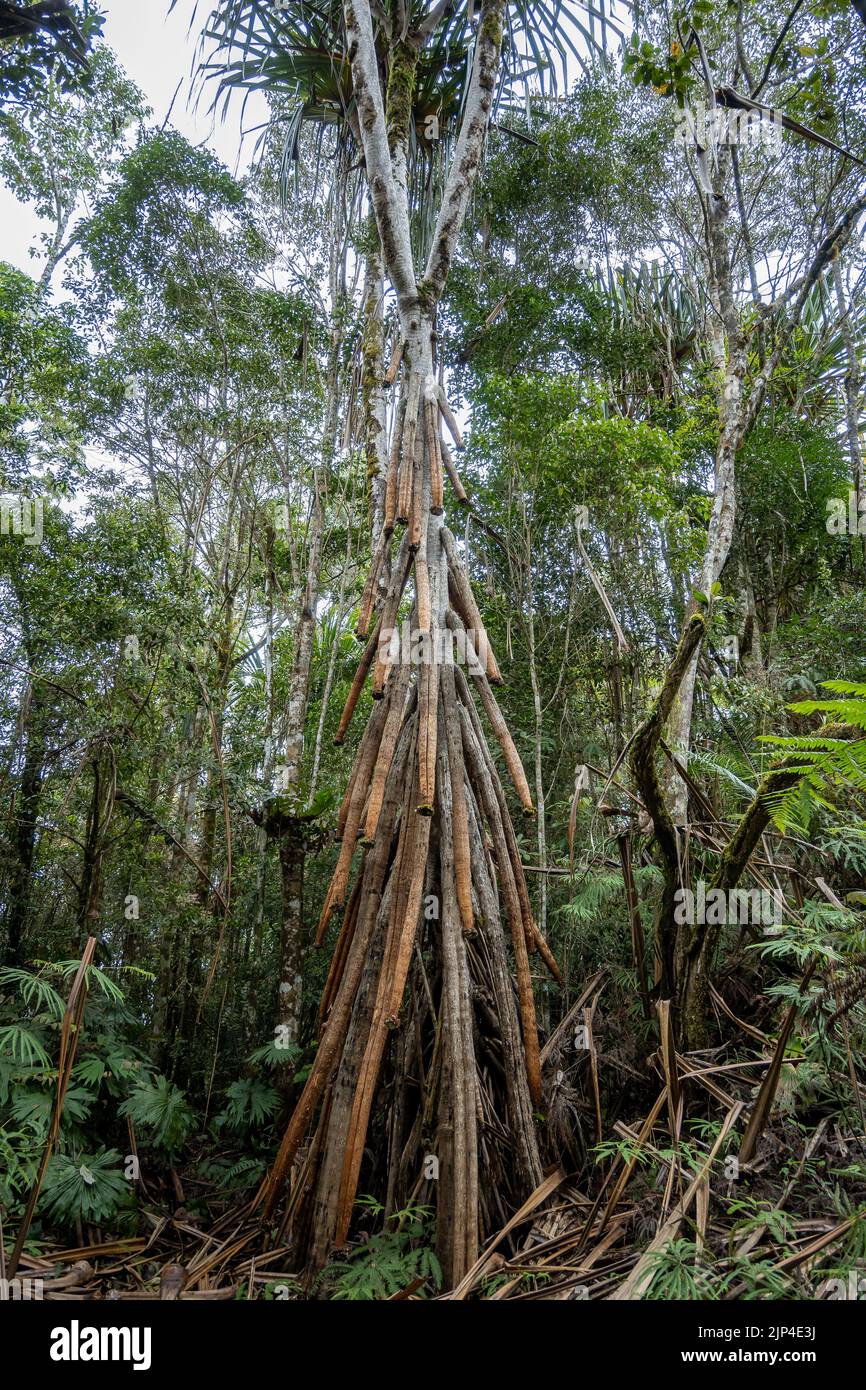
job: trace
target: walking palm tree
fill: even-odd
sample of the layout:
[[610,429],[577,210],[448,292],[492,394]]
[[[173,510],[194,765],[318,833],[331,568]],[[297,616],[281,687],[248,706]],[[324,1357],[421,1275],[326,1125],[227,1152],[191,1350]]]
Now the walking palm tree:
[[[338,822],[341,850],[319,924],[319,942],[336,914],[342,921],[320,1007],[320,1039],[315,1061],[260,1197],[266,1217],[276,1208],[291,1167],[299,1164],[283,1221],[312,1270],[346,1239],[363,1169],[365,1189],[383,1191],[386,1211],[435,1191],[439,1255],[448,1284],[457,1284],[476,1257],[481,1237],[540,1183],[542,1171],[533,1112],[541,1100],[541,1065],[529,958],[537,952],[558,973],[535,922],[505,793],[481,722],[484,711],[524,813],[534,813],[527,779],[493,691],[501,679],[458,547],[444,517],[446,478],[458,503],[467,500],[445,432],[459,450],[462,442],[437,352],[436,317],[494,114],[530,79],[549,87],[582,37],[592,45],[597,11],[552,4],[481,0],[480,6],[443,0],[430,9],[409,0],[345,0],[345,4],[227,0],[212,14],[205,37],[215,44],[203,70],[219,74],[220,88],[264,87],[294,100],[293,119],[332,123],[358,147],[376,227],[379,258],[395,295],[400,342],[387,379],[394,389],[390,438],[386,438],[380,339],[368,317],[366,451],[379,480],[379,517],[357,633],[366,644],[337,734],[343,740],[364,682],[371,679],[374,706],[359,747]],[[437,137],[442,143],[441,184],[422,245],[412,232],[412,175]],[[404,650],[393,660],[388,646],[403,604],[411,605],[415,661]],[[463,652],[469,679],[452,655]],[[620,31],[606,18],[604,38]]]

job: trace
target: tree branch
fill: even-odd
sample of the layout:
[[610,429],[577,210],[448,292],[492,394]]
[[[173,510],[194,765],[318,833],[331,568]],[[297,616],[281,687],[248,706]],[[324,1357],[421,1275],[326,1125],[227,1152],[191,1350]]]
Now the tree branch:
[[365,159],[367,178],[377,222],[386,270],[400,300],[415,299],[417,290],[412,261],[408,209],[399,192],[392,167],[369,0],[344,0],[344,15],[348,41],[348,52],[359,119],[359,132]]
[[443,289],[479,166],[492,109],[500,61],[503,28],[504,0],[484,0],[476,41],[472,73],[462,122],[434,234],[424,277],[424,284],[434,302]]

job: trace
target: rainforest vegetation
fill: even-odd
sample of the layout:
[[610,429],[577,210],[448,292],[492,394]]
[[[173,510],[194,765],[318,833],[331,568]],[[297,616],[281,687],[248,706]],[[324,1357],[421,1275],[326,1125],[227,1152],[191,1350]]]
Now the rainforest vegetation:
[[[866,21],[848,0],[187,0],[193,95],[245,154],[234,171],[152,106],[111,47],[114,5],[0,3],[0,180],[38,226],[26,269],[0,251],[0,1240],[2,1280],[39,1279],[46,1298],[313,1300],[825,1300],[855,1296],[866,1276],[866,253]],[[184,79],[190,57],[167,50],[163,60]],[[251,93],[267,114],[250,130]]]

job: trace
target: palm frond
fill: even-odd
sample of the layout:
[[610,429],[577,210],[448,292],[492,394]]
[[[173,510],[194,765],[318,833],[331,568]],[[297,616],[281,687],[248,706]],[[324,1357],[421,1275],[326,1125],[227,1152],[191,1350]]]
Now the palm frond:
[[[287,146],[297,159],[300,127],[306,121],[338,127],[340,141],[351,146],[355,107],[341,0],[218,0],[201,30],[199,79],[216,82],[212,110],[238,90],[261,91],[289,103]],[[626,20],[597,9],[586,0],[519,0],[507,7],[500,80],[492,114],[494,121],[500,109],[525,106],[531,85],[549,96],[565,88],[571,60],[584,67],[624,41]],[[411,121],[412,191],[419,207],[421,191],[441,181],[462,114],[471,71],[477,15],[474,0],[460,0],[444,9],[419,50]],[[416,31],[437,11],[415,0],[408,5],[407,26]],[[383,25],[391,25],[390,7],[378,8],[378,34],[383,39]],[[630,0],[618,0],[625,14],[632,9]],[[389,45],[382,43],[383,63]]]

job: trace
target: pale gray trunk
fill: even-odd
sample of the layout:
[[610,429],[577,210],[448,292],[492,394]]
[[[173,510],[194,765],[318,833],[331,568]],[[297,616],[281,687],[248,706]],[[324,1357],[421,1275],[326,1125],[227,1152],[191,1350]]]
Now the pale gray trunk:
[[841,336],[845,347],[847,368],[844,380],[846,432],[851,463],[853,485],[858,501],[858,515],[864,487],[862,446],[860,432],[860,397],[862,385],[862,376],[850,320],[850,306],[846,292],[840,255],[832,261],[832,275],[839,316]]
[[[720,384],[719,409],[719,435],[714,464],[714,499],[697,590],[710,599],[713,587],[719,581],[730,550],[735,522],[736,483],[736,454],[743,437],[743,380],[747,366],[746,345],[733,296],[729,251],[725,231],[727,205],[722,192],[725,170],[721,162],[712,188],[707,197],[708,227],[707,255],[715,316],[712,325],[711,347],[717,364]],[[697,651],[687,669],[668,723],[668,742],[677,760],[687,767],[691,737],[692,714],[699,655]],[[671,771],[667,776],[668,806],[675,825],[682,826],[687,822],[688,789],[683,779]],[[687,622],[696,605],[692,601],[684,618]]]

